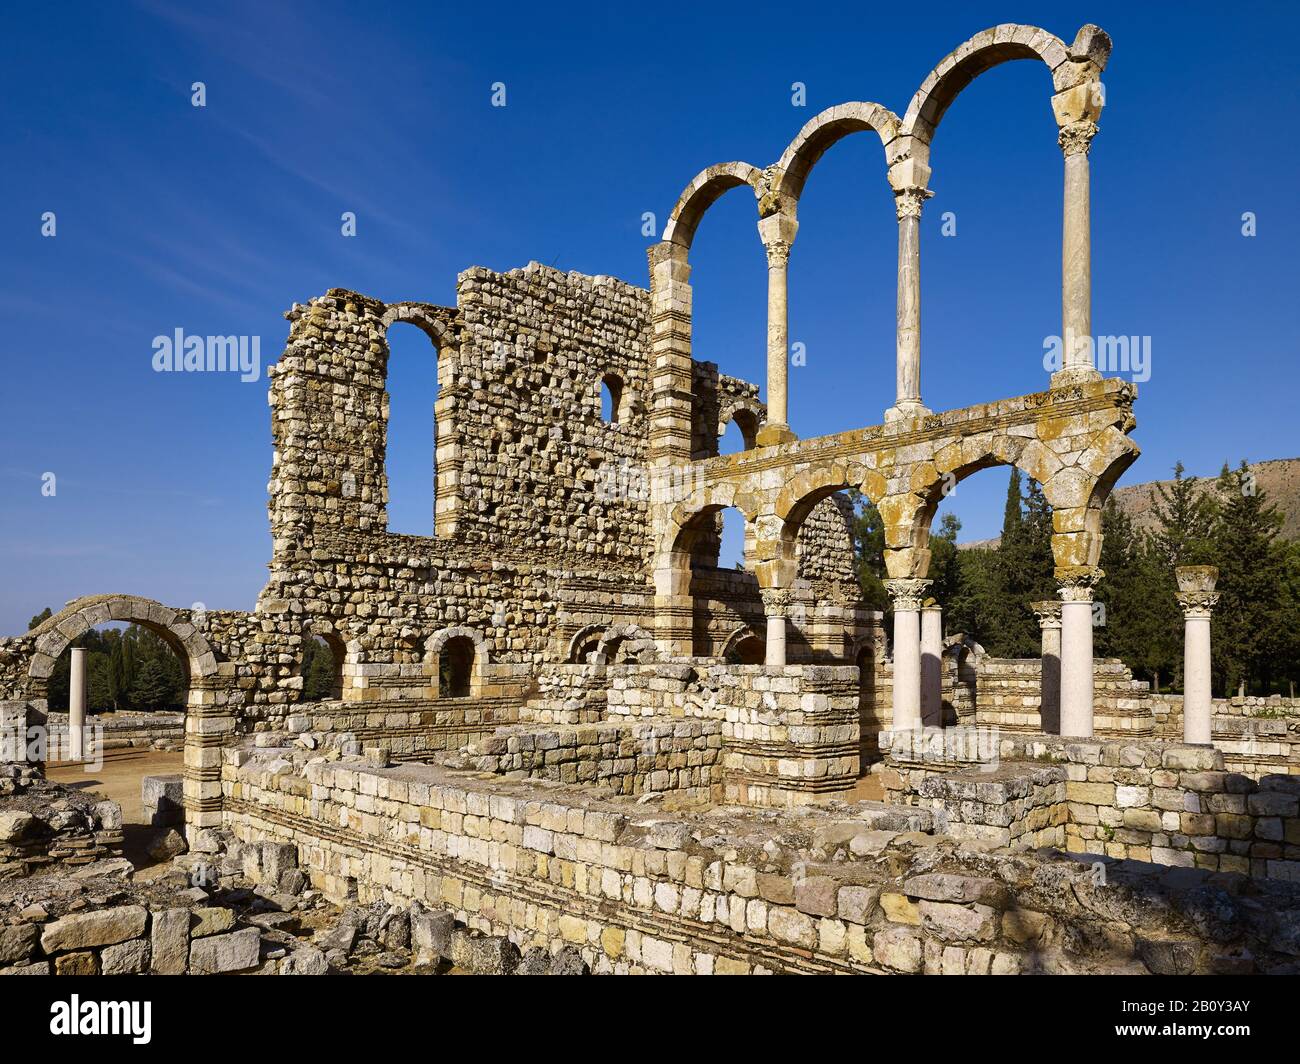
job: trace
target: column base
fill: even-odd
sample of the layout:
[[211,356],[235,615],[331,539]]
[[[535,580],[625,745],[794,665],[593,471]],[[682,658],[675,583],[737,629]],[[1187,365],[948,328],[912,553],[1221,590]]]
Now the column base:
[[792,432],[788,425],[776,423],[765,423],[758,430],[755,437],[757,446],[763,447],[795,442],[799,438]]
[[1091,367],[1069,367],[1051,374],[1050,385],[1052,389],[1070,387],[1080,384],[1101,381],[1104,377],[1099,371]]
[[934,412],[918,401],[908,401],[898,403],[884,411],[884,423],[889,423],[913,419],[928,415]]

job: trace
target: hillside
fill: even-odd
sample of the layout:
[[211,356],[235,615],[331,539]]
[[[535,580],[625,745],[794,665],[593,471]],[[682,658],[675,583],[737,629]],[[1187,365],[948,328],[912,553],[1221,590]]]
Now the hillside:
[[[1300,539],[1300,458],[1268,460],[1250,464],[1249,468],[1255,475],[1258,487],[1284,514],[1283,536],[1292,539]],[[1168,487],[1173,481],[1164,480],[1119,487],[1112,493],[1117,505],[1132,517],[1139,528],[1150,528],[1155,522],[1153,507],[1158,500],[1157,485]],[[993,549],[999,544],[999,538],[959,543],[959,549]],[[1212,488],[1217,478],[1217,470],[1213,475],[1198,477],[1199,483],[1205,487]]]

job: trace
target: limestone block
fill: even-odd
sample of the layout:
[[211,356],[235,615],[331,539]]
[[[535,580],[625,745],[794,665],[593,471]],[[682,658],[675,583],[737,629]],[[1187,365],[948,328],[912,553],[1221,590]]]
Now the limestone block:
[[47,954],[114,944],[138,937],[145,931],[148,914],[144,906],[132,905],[68,915],[45,926],[41,938],[42,949]]
[[151,969],[155,974],[172,975],[184,974],[188,963],[190,910],[180,908],[153,912],[150,941]]
[[257,928],[248,928],[233,932],[195,940],[191,943],[189,962],[192,972],[196,974],[220,974],[250,969],[258,966],[260,950],[260,933]]

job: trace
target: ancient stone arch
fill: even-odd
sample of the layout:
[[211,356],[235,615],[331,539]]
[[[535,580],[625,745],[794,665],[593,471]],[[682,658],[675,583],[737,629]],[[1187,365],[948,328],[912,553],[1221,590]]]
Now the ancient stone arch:
[[725,433],[727,425],[734,422],[741,433],[745,450],[751,449],[756,445],[758,433],[766,418],[766,406],[755,398],[744,396],[734,396],[727,399],[720,407],[717,434],[719,441]]
[[671,212],[662,239],[686,249],[690,248],[699,224],[709,207],[730,189],[747,185],[753,189],[756,198],[762,194],[764,180],[762,171],[746,162],[729,162],[708,167],[693,178],[679,197]]
[[83,597],[73,601],[29,633],[35,640],[36,652],[32,655],[28,668],[34,698],[44,698],[47,682],[58,658],[74,640],[96,626],[115,621],[137,623],[162,638],[186,662],[191,680],[213,676],[217,670],[217,658],[211,646],[190,620],[189,611],[177,610],[152,600],[130,595],[100,595]]
[[810,172],[818,160],[841,139],[855,132],[871,131],[877,134],[884,148],[898,135],[899,118],[880,104],[865,102],[847,102],[826,109],[808,121],[791,142],[775,165],[776,178],[773,184],[773,192],[781,209],[792,209],[797,205]]
[[1070,46],[1046,30],[1029,25],[1001,24],[974,35],[942,59],[922,82],[909,104],[901,123],[900,133],[928,146],[943,115],[962,90],[981,73],[1005,62],[1022,59],[1039,60],[1048,68],[1057,94],[1097,80],[1109,57],[1111,46],[1110,38],[1096,26],[1083,26]]
[[763,636],[749,624],[744,624],[735,628],[725,641],[720,652],[720,656],[728,660],[733,656],[739,654],[739,646],[751,640],[762,646]]
[[434,698],[444,697],[441,688],[440,663],[441,652],[452,639],[466,639],[472,644],[473,652],[469,681],[471,695],[477,694],[481,688],[490,657],[488,643],[480,631],[466,626],[452,626],[440,630],[431,635],[426,642],[423,655],[426,674],[430,679],[430,687]]

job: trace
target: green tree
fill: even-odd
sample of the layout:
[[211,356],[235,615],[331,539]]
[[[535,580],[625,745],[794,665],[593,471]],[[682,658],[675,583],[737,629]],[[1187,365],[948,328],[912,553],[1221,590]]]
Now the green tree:
[[304,680],[302,695],[302,701],[314,702],[335,697],[337,667],[331,647],[323,639],[313,636],[306,636],[304,642],[302,673]]
[[1174,597],[1173,578],[1153,544],[1152,537],[1137,530],[1131,517],[1118,507],[1112,497],[1103,509],[1102,526],[1103,539],[1100,564],[1106,575],[1097,588],[1096,599],[1104,608],[1104,622],[1093,631],[1097,656],[1121,658],[1137,675],[1146,675],[1154,690],[1160,691],[1162,677],[1170,678],[1181,655],[1181,614]]
[[1181,565],[1209,564],[1214,551],[1211,539],[1216,516],[1214,497],[1196,477],[1184,477],[1184,465],[1179,460],[1174,467],[1174,479],[1167,489],[1163,484],[1156,483],[1152,511],[1155,520],[1154,545],[1158,557],[1172,574],[1173,567]]
[[149,710],[159,710],[175,703],[175,691],[174,684],[162,662],[151,657],[142,664],[135,678],[130,691],[130,700],[137,708]]
[[51,609],[47,606],[42,612],[32,618],[29,623],[29,631],[35,628],[46,620],[53,616]]
[[1288,590],[1291,585],[1291,546],[1278,538],[1285,518],[1275,505],[1270,504],[1244,459],[1235,471],[1225,464],[1217,482],[1218,504],[1217,519],[1213,527],[1213,560],[1220,570],[1217,586],[1221,599],[1213,615],[1213,651],[1215,676],[1228,694],[1238,687],[1269,693],[1285,650],[1286,636],[1284,629],[1291,613]]
[[855,553],[855,566],[864,601],[873,609],[888,611],[890,607],[889,597],[883,584],[886,574],[884,559],[885,538],[883,523],[876,507],[867,497],[858,491],[851,489],[848,494],[854,509],[854,516],[851,529],[853,537]]

